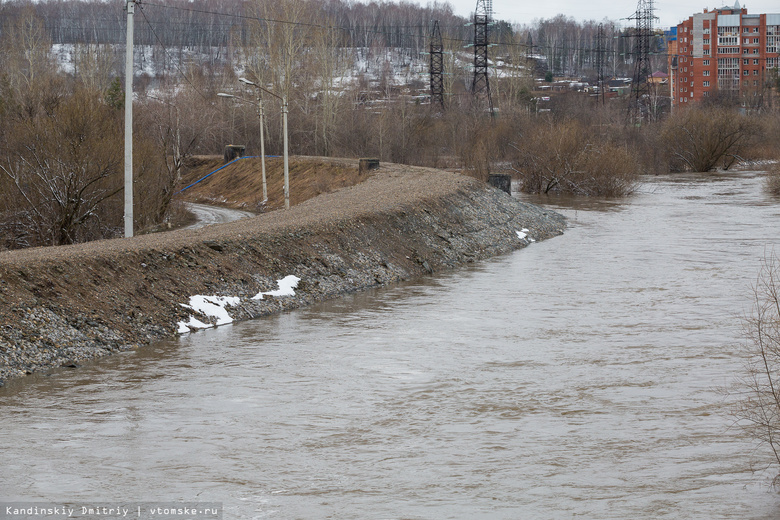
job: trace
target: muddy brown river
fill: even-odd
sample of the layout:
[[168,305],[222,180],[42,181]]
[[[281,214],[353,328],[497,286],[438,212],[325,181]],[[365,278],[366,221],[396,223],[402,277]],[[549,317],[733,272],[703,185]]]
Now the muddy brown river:
[[763,195],[761,174],[745,173],[648,178],[636,196],[620,201],[544,200],[570,218],[564,235],[468,268],[268,318],[210,329],[73,369],[11,382],[0,390],[0,499],[8,501],[98,502],[183,501],[221,502],[229,519],[772,519],[780,517],[780,497],[769,486],[773,475],[766,452],[732,426],[729,410],[733,398],[720,392],[742,372],[740,316],[751,307],[751,289],[764,257],[779,245],[780,203]]

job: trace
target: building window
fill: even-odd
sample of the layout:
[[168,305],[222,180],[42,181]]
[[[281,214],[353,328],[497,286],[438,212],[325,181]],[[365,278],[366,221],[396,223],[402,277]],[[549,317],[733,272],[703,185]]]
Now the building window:
[[703,61],[703,65],[705,66],[709,66],[710,64],[710,63],[709,59],[704,59]]
[[708,70],[704,70],[703,72],[703,76],[710,76],[710,71]]
[[710,30],[709,28],[705,28],[703,31],[703,34],[708,35],[710,34]]
[[753,54],[759,54],[759,49],[753,49]]
[[743,73],[744,76],[748,76],[749,75],[749,71],[748,70],[744,70]]
[[753,59],[753,65],[758,65],[759,63],[759,59]]
[[748,53],[749,55],[749,49],[743,49],[743,54],[747,55]]
[[710,86],[710,82],[708,81],[703,81],[703,85],[704,87],[708,87]]
[[749,38],[744,38],[743,41],[743,45],[745,45],[749,44]]
[[756,26],[753,30],[754,33],[759,33],[759,28],[757,27]]
[[704,49],[703,51],[703,55],[708,56],[710,55],[710,49]]
[[704,91],[703,94],[703,96],[708,97],[709,95],[709,91]]
[[759,43],[759,39],[758,38],[754,38],[753,41],[754,44],[758,44]]
[[758,80],[754,80],[753,84],[754,86],[758,86],[759,82]]
[[749,65],[749,61],[751,60],[747,59],[743,59],[743,65]]
[[703,43],[704,45],[708,45],[710,44],[710,40],[708,39],[703,39]]
[[758,76],[758,72],[760,71],[757,70],[753,70],[753,74],[754,76]]

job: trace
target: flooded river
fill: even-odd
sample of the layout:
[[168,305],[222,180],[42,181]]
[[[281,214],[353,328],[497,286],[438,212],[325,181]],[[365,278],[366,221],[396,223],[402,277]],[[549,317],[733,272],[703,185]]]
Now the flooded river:
[[780,497],[767,487],[773,474],[762,466],[766,454],[730,425],[729,400],[719,391],[740,373],[740,316],[750,307],[750,290],[765,254],[779,245],[780,205],[762,194],[759,174],[649,178],[637,196],[622,202],[546,201],[569,217],[569,228],[562,236],[469,268],[280,315],[200,332],[50,376],[33,376],[0,389],[0,497],[9,500],[44,500],[64,503],[168,500],[223,502],[225,518],[332,519],[767,519],[780,517]]

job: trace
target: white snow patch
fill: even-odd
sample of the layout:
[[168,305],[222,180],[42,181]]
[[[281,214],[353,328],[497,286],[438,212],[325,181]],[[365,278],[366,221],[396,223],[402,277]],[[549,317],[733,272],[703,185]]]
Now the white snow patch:
[[197,295],[191,297],[188,304],[180,304],[181,306],[210,317],[216,318],[216,324],[213,325],[202,322],[191,316],[188,322],[183,321],[177,322],[177,333],[182,334],[189,332],[192,329],[199,329],[232,323],[233,319],[226,310],[225,306],[233,306],[240,303],[240,297],[226,297]]
[[524,228],[520,231],[516,231],[517,237],[521,240],[525,240],[530,243],[535,241],[535,239],[528,237],[529,230],[525,228]]
[[263,299],[263,296],[294,296],[295,294],[294,290],[297,286],[300,280],[301,279],[293,275],[289,275],[277,281],[279,289],[274,291],[260,292],[251,299],[258,300]]
[[209,296],[197,295],[191,297],[189,304],[192,309],[203,314],[217,319],[216,325],[230,324],[233,320],[224,307],[237,305],[241,299],[237,297],[229,297]]
[[203,329],[213,327],[214,325],[209,324],[202,322],[191,316],[188,322],[181,321],[177,323],[178,328],[177,332],[180,334],[188,333],[194,329]]

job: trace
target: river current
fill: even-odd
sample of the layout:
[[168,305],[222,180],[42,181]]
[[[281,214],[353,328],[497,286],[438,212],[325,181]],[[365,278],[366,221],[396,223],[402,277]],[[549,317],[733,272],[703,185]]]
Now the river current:
[[772,488],[767,453],[733,426],[729,413],[735,396],[722,392],[743,372],[741,316],[751,308],[751,289],[765,256],[779,246],[780,204],[763,194],[761,174],[743,173],[647,178],[636,196],[621,201],[537,200],[568,216],[566,234],[475,266],[275,316],[199,332],[73,369],[32,376],[0,388],[0,500],[65,502],[186,501],[222,502],[225,518],[332,519],[770,519],[780,517],[780,498]]

